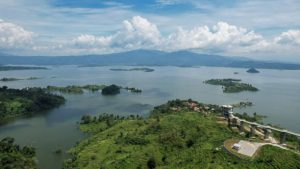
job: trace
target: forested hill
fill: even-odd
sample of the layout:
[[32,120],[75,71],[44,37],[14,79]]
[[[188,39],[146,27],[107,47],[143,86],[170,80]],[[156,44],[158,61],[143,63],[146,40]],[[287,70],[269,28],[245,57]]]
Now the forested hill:
[[252,60],[244,58],[234,57],[229,57],[216,55],[200,54],[187,51],[167,52],[158,51],[154,50],[135,50],[133,51],[118,53],[99,55],[70,56],[58,56],[54,57],[48,56],[15,56],[4,54],[0,54],[0,65],[12,64],[21,65],[82,65],[86,66],[105,65],[122,65],[145,66],[205,66],[228,67],[234,67],[247,68],[252,67],[256,68],[277,69],[300,70],[300,64],[285,63],[275,62],[271,62]]
[[6,120],[14,118],[19,116],[23,116],[30,115],[54,108],[64,103],[65,101],[64,97],[46,92],[44,89],[40,88],[34,88],[14,89],[10,89],[5,86],[1,87],[0,88],[0,122],[4,122]]

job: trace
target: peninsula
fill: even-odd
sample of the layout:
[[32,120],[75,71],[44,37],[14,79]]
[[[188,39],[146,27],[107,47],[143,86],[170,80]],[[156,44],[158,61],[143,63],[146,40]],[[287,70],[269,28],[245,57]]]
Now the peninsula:
[[62,87],[54,86],[47,86],[46,90],[49,91],[53,91],[51,92],[55,91],[63,93],[76,94],[83,94],[84,92],[84,90],[86,90],[94,92],[101,90],[107,86],[105,85],[87,85],[81,86],[71,85],[69,86]]
[[60,96],[47,92],[42,88],[34,88],[14,89],[10,89],[5,86],[1,87],[0,88],[0,122],[20,116],[32,115],[33,114],[37,113],[54,108],[64,103],[65,99],[61,96]]

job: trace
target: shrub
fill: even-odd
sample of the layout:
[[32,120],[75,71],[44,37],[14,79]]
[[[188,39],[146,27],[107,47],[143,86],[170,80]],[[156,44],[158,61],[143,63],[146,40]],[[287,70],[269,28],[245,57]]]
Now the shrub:
[[147,162],[147,165],[148,169],[155,169],[156,167],[156,163],[154,158],[150,158]]

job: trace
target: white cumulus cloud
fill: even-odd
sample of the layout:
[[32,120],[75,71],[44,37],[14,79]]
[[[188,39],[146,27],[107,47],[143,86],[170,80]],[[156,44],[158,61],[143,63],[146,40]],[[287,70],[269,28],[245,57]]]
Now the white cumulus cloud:
[[22,27],[6,21],[0,20],[0,48],[5,49],[15,49],[24,48],[31,44],[32,42],[33,34],[34,33],[26,30]]
[[275,38],[275,43],[286,45],[300,45],[300,30],[289,30],[286,32],[284,32],[279,36]]
[[248,31],[247,29],[231,25],[225,22],[219,22],[211,28],[207,26],[201,26],[188,30],[179,28],[177,32],[168,35],[164,37],[161,35],[159,30],[156,25],[144,18],[139,16],[135,16],[130,20],[123,20],[123,29],[111,35],[103,36],[97,36],[84,34],[72,40],[76,47],[95,49],[97,48],[103,52],[103,48],[108,48],[118,50],[129,50],[142,48],[151,49],[157,49],[171,51],[191,49],[202,49],[220,51],[232,50],[234,47],[242,51],[255,50],[268,45],[262,36],[252,31]]
[[138,16],[134,16],[130,21],[127,20],[123,21],[123,24],[125,29],[118,34],[116,38],[120,38],[125,40],[123,41],[122,42],[122,43],[144,45],[156,44],[159,43],[160,39],[160,33],[156,25],[150,22],[146,19],[142,17]]
[[145,48],[145,47],[149,48],[153,47],[159,43],[161,36],[159,31],[156,25],[151,23],[146,19],[139,16],[135,16],[130,20],[123,20],[123,29],[111,35],[103,36],[97,36],[86,34],[81,35],[77,37],[72,41],[76,47],[95,49],[99,48],[99,50],[103,51],[103,48],[109,48],[117,50],[128,49],[128,50],[141,48]]
[[110,36],[106,37],[97,37],[93,35],[84,34],[74,39],[73,40],[74,45],[80,48],[101,48],[109,46],[111,42],[112,38]]
[[210,28],[207,26],[201,26],[188,30],[183,29],[179,28],[177,32],[171,34],[166,38],[165,38],[162,46],[169,50],[174,50],[197,49],[201,49],[205,51],[220,51],[225,52],[232,51],[249,52],[253,50],[257,50],[262,47],[269,45],[262,36],[252,31],[248,31],[248,30],[244,28],[231,25],[225,22],[219,22]]

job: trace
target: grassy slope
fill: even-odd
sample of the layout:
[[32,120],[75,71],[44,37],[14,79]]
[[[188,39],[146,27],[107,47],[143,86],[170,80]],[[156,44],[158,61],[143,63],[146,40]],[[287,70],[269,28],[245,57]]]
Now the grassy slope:
[[248,160],[246,159],[240,160],[228,154],[222,149],[216,151],[216,148],[221,147],[225,139],[234,137],[236,138],[240,137],[224,126],[217,123],[214,115],[206,117],[200,113],[192,112],[182,112],[172,114],[162,115],[158,118],[152,117],[145,120],[130,119],[120,121],[112,127],[107,127],[105,123],[89,124],[81,125],[81,130],[93,133],[93,136],[83,141],[70,151],[73,155],[73,160],[68,160],[65,168],[87,168],[91,169],[95,168],[147,168],[147,162],[150,158],[154,158],[157,168],[230,168],[299,168],[300,164],[300,156],[294,154],[274,147],[267,146],[261,149],[261,156],[254,160]]

